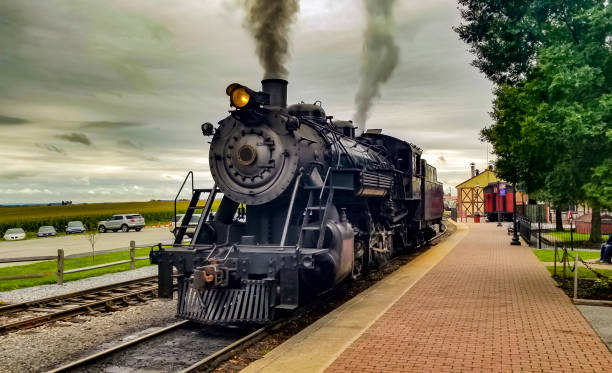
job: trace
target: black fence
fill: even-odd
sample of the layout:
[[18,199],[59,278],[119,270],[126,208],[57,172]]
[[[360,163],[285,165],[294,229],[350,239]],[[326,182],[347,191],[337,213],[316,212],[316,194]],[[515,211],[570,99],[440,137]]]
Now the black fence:
[[561,231],[555,223],[547,223],[540,220],[533,221],[526,216],[517,216],[518,231],[521,236],[531,247],[548,249],[558,247],[563,247],[571,249],[577,248],[584,249],[599,249],[601,244],[607,236],[603,235],[600,241],[595,243],[589,241],[590,235],[582,233],[576,233],[575,227],[572,223],[564,225]]

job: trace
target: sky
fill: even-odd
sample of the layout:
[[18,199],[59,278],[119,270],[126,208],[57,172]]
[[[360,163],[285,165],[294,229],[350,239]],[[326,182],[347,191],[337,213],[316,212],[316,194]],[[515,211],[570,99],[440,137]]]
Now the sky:
[[[54,202],[68,199],[74,202],[139,201],[174,198],[188,170],[194,170],[196,186],[209,188],[213,182],[208,165],[208,138],[201,136],[200,123],[215,123],[227,115],[230,105],[224,89],[234,81],[258,90],[263,73],[254,52],[254,41],[243,26],[244,11],[240,0],[99,0],[2,0],[0,4],[0,204]],[[382,86],[367,123],[367,128],[382,128],[384,133],[412,142],[424,150],[424,158],[436,167],[446,191],[469,177],[471,161],[481,170],[487,166],[487,145],[479,141],[479,129],[491,124],[492,85],[469,63],[473,58],[451,28],[460,22],[455,2],[450,0],[398,0],[395,9],[395,33],[400,52],[399,63],[389,81]],[[355,112],[354,96],[357,90],[365,20],[361,0],[303,0],[290,35],[288,103],[321,100],[326,113],[337,119],[351,119]]]

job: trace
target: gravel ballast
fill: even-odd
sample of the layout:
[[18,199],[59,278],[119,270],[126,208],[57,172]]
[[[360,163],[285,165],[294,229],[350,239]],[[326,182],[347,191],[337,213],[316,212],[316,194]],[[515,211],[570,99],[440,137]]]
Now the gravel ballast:
[[67,282],[62,285],[53,284],[43,285],[25,288],[4,292],[0,292],[0,301],[8,303],[16,303],[46,298],[89,289],[137,279],[157,275],[157,266],[147,266],[132,270],[119,272]]
[[134,334],[140,335],[157,328],[166,326],[179,320],[175,318],[176,308],[176,301],[155,299],[146,303],[114,312],[91,316],[79,316],[71,321],[51,323],[37,328],[11,333],[0,338],[0,371],[9,373],[16,372],[40,372],[91,354],[119,343],[125,340],[134,338]]

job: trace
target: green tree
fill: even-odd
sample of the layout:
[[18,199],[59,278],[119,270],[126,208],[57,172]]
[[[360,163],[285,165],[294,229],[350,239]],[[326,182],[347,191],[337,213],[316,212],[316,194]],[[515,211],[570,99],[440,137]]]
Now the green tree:
[[537,192],[547,196],[559,211],[564,204],[586,201],[593,209],[592,240],[600,240],[599,209],[610,199],[604,174],[612,169],[609,160],[612,149],[612,142],[609,133],[611,126],[611,105],[612,61],[611,56],[612,14],[603,1],[465,1],[459,0],[463,22],[456,30],[462,39],[471,45],[471,50],[477,57],[473,64],[497,84],[492,115],[495,124],[482,130],[482,139],[492,143],[497,158],[497,168],[501,177],[518,183],[530,193]]

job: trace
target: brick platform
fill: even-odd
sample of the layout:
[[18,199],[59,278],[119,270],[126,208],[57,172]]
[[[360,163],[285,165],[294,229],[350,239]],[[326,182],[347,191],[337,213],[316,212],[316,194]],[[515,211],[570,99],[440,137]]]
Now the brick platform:
[[510,238],[502,228],[490,224],[469,224],[469,233],[453,250],[411,288],[329,366],[326,372],[479,372],[499,372],[518,371],[541,372],[612,372],[612,355],[568,298],[557,287],[547,271],[526,246],[509,246]]

